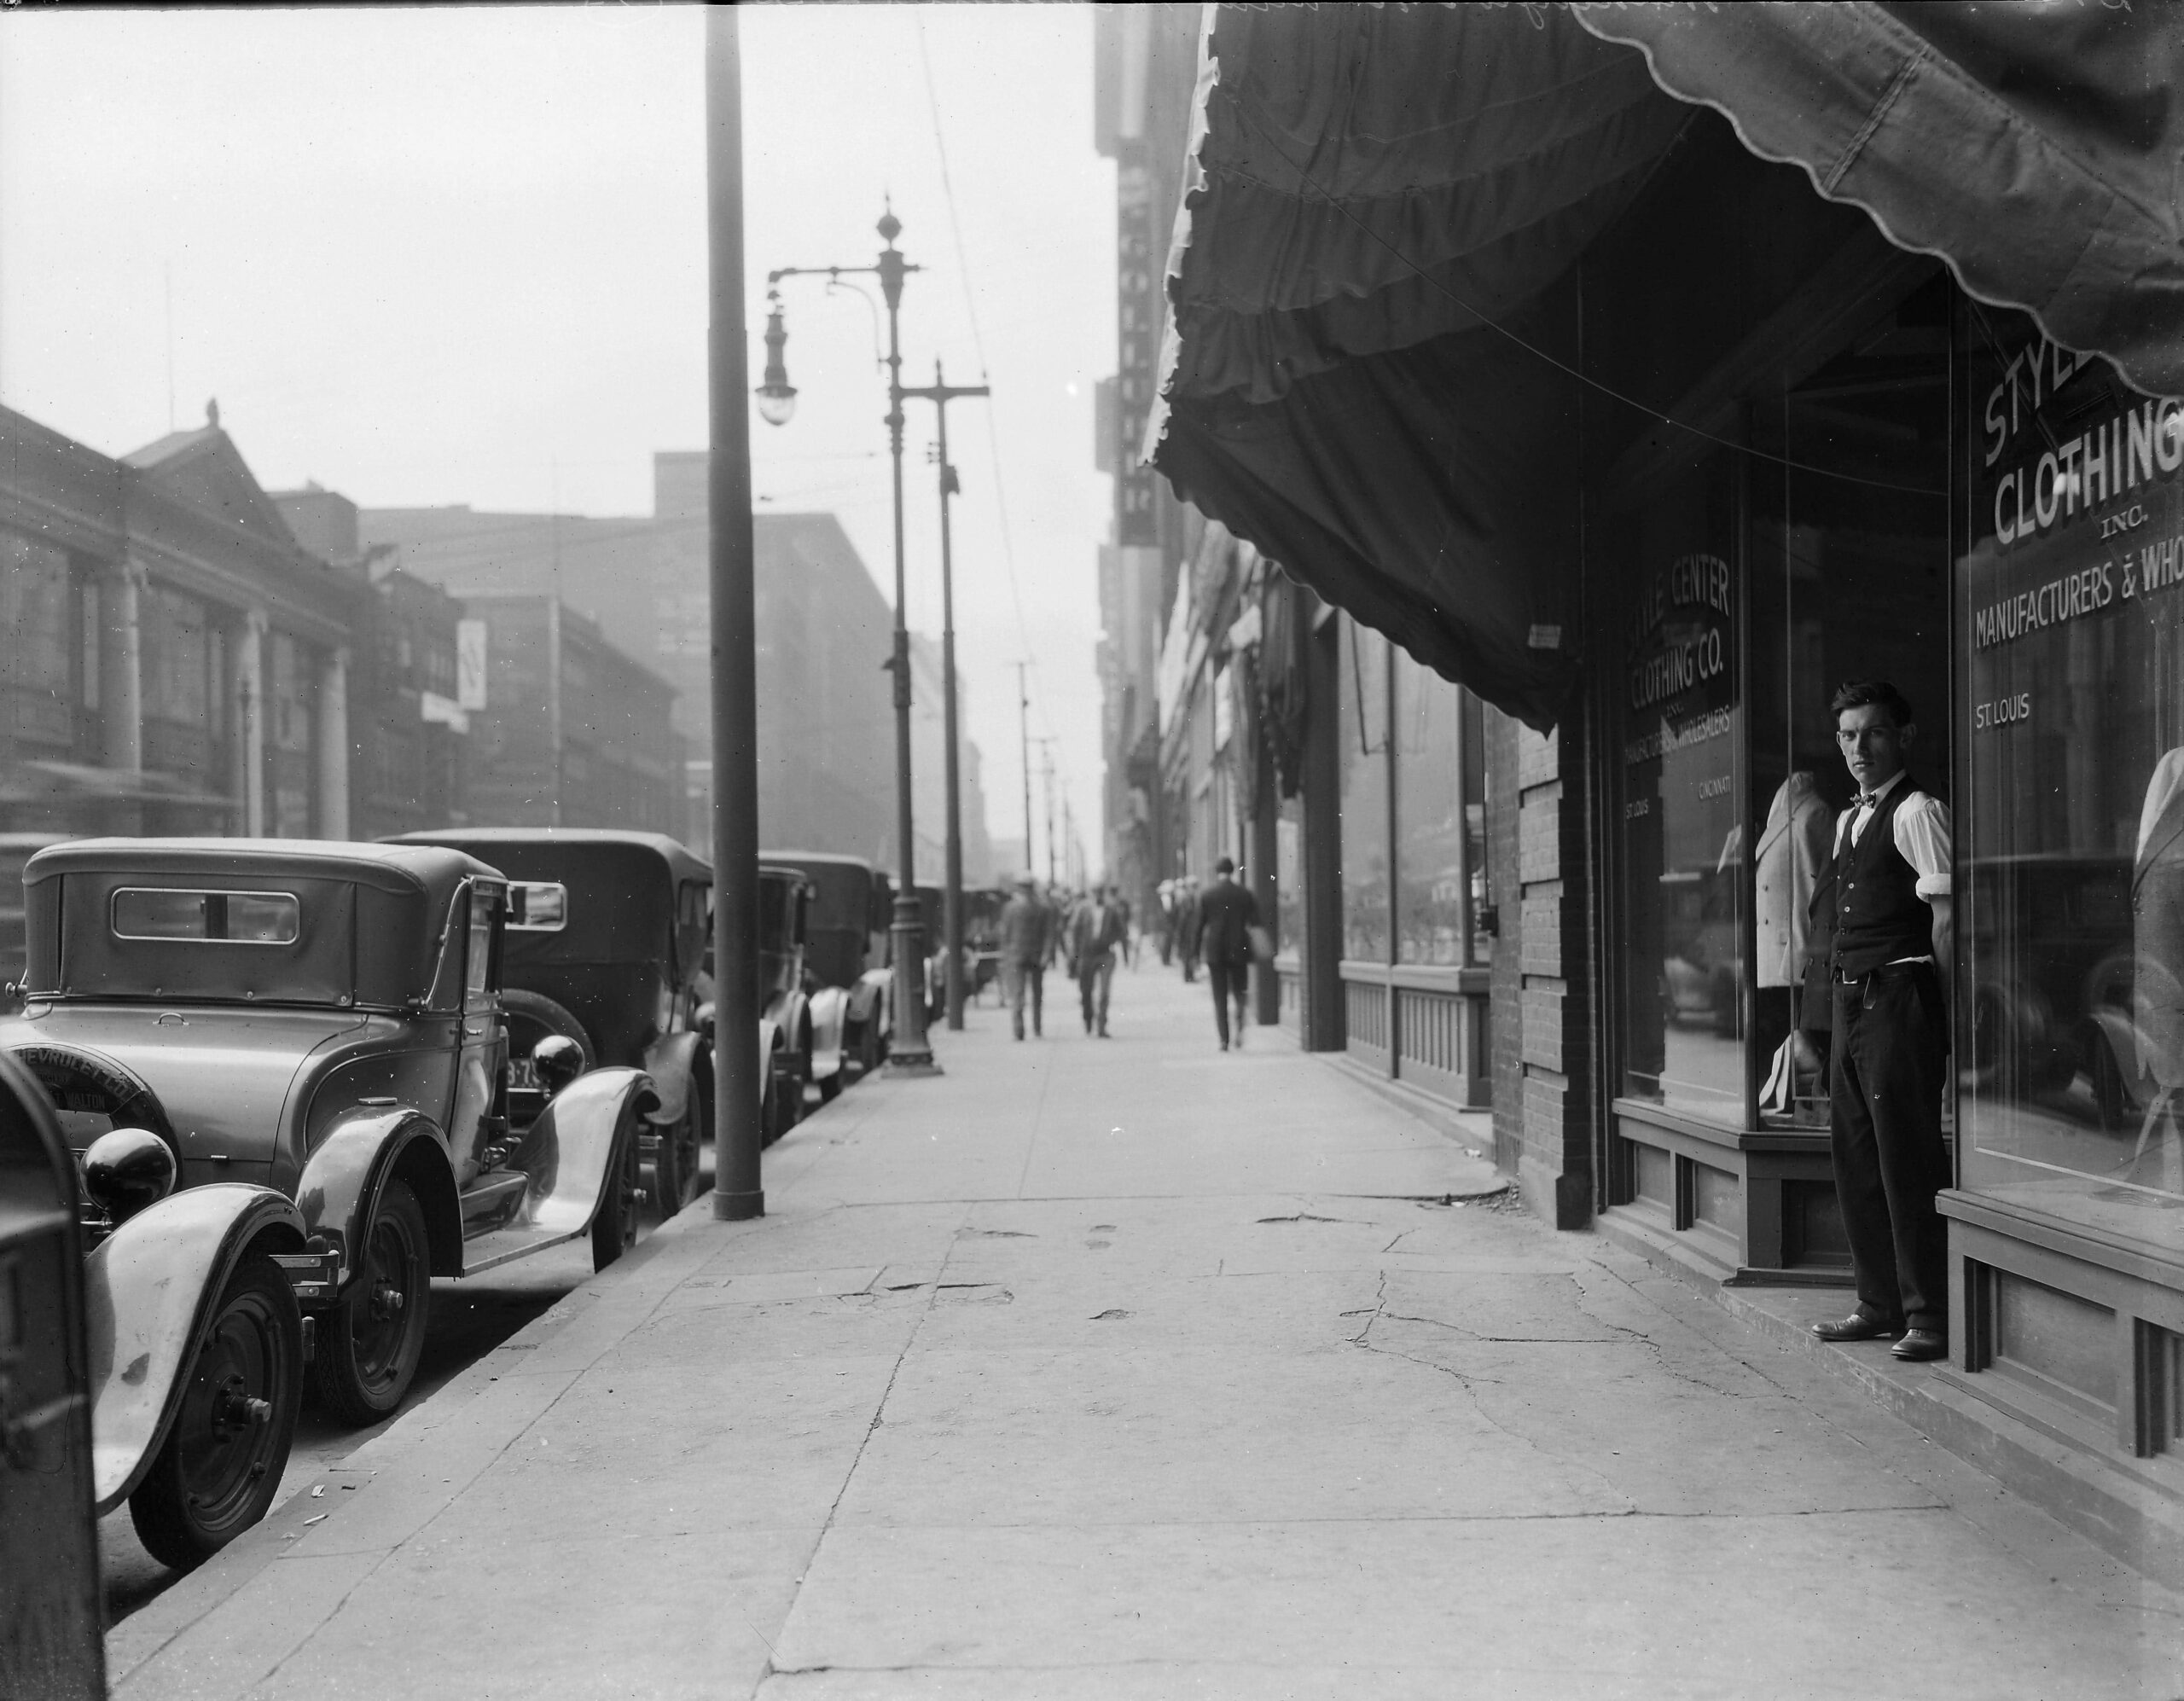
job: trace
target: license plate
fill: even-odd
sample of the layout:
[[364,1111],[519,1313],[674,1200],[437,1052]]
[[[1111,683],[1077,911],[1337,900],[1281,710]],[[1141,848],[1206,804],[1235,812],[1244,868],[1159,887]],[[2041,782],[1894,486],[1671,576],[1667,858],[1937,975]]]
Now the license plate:
[[512,1058],[508,1063],[508,1085],[512,1089],[531,1091],[540,1090],[535,1062],[530,1057]]

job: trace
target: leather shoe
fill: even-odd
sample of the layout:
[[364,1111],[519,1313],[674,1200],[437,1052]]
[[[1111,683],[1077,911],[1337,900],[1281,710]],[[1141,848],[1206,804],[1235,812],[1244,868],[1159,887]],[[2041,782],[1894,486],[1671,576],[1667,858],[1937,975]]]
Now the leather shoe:
[[1812,1332],[1825,1342],[1852,1342],[1896,1337],[1904,1332],[1902,1324],[1873,1319],[1862,1313],[1855,1313],[1841,1319],[1820,1321],[1811,1325]]
[[1900,1360],[1909,1361],[1926,1361],[1944,1359],[1948,1355],[1947,1337],[1942,1331],[1912,1327],[1891,1347],[1891,1355]]

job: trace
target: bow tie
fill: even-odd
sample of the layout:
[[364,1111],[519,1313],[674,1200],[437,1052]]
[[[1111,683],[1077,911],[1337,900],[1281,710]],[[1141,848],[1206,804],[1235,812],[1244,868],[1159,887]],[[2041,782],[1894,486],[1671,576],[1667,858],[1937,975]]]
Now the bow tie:
[[1861,810],[1870,810],[1877,806],[1881,800],[1881,793],[1861,792],[1857,796],[1856,806]]

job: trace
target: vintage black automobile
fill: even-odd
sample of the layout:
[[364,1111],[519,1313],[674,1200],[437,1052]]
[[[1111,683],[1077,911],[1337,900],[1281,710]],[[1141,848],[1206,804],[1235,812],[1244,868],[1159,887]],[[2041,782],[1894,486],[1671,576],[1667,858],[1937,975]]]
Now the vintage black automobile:
[[804,975],[812,1034],[810,1077],[824,1099],[832,1100],[854,1076],[876,1070],[886,1056],[890,1036],[892,1002],[886,949],[893,896],[891,879],[863,858],[793,850],[762,851],[763,865],[799,872],[811,883]]
[[[520,1082],[528,1047],[552,1034],[573,1039],[588,1061],[639,1068],[651,1075],[659,1104],[641,1134],[641,1161],[654,1204],[664,1219],[693,1199],[700,1185],[700,1144],[712,1124],[712,1036],[700,1019],[711,940],[712,866],[665,834],[609,829],[468,828],[415,832],[391,842],[438,845],[460,850],[497,868],[511,881],[502,993]],[[775,1134],[793,1123],[809,1071],[810,1026],[801,988],[793,986],[765,1000],[757,1042],[768,1071],[767,1130]],[[775,916],[775,931],[793,926],[796,916]]]
[[[537,1085],[511,1081],[499,976],[508,883],[492,868],[449,848],[235,839],[80,840],[38,853],[26,868],[29,1000],[22,1014],[0,1022],[0,1043],[44,1085],[96,1197],[94,1141],[130,1129],[139,1160],[171,1159],[180,1188],[161,1211],[245,1225],[221,1232],[292,1239],[280,1257],[316,1344],[313,1379],[323,1403],[346,1421],[370,1422],[395,1409],[412,1381],[426,1332],[432,1277],[469,1274],[588,1234],[596,1268],[617,1258],[638,1230],[640,1132],[659,1100],[648,1075],[626,1066],[584,1070],[568,1041],[550,1037],[536,1050]],[[195,1340],[189,1304],[170,1293],[161,1323],[117,1361],[155,1431]],[[132,1280],[196,1292],[209,1277],[148,1252],[128,1264]],[[149,1211],[115,1229],[110,1247],[131,1238]]]

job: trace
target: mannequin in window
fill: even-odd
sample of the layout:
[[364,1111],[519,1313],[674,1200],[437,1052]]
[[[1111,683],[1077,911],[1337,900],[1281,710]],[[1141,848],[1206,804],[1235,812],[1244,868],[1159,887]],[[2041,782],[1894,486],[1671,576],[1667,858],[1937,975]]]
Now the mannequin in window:
[[1821,1067],[1819,1055],[1804,1035],[1798,1007],[1804,978],[1813,896],[1830,863],[1831,815],[1811,771],[1801,769],[1790,774],[1775,792],[1758,844],[1754,871],[1757,1004],[1762,1043],[1782,1036],[1766,1095],[1770,1107],[1786,1112],[1795,1097],[1809,1097]]
[[2171,750],[2158,761],[2148,783],[2137,839],[2132,885],[2135,973],[2133,999],[2140,1071],[2157,1088],[2140,1135],[2134,1165],[2142,1156],[2155,1127],[2165,1114],[2173,1118],[2179,1086],[2184,1086],[2184,748]]

